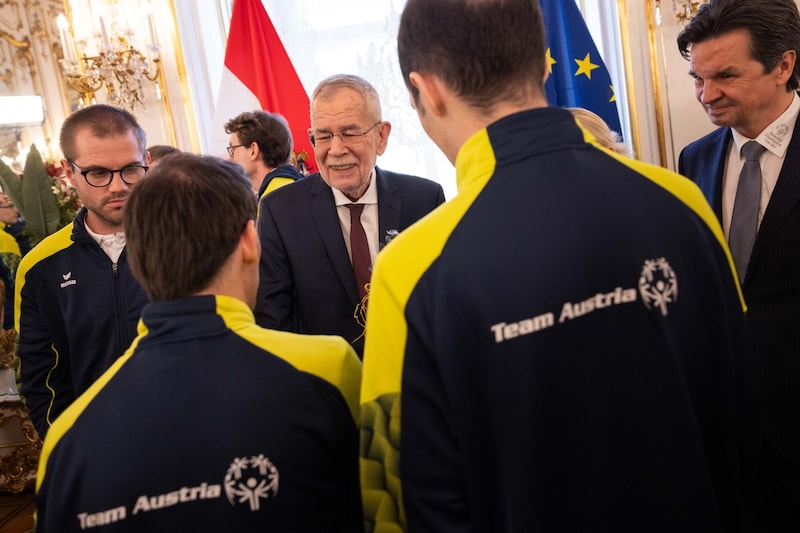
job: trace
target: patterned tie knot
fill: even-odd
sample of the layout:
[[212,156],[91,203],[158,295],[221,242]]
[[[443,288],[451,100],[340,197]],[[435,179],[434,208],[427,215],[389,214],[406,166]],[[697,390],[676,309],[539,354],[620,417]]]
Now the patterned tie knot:
[[761,154],[765,151],[765,147],[760,144],[756,141],[748,141],[743,145],[742,149],[742,153],[746,161],[757,161],[760,157]]

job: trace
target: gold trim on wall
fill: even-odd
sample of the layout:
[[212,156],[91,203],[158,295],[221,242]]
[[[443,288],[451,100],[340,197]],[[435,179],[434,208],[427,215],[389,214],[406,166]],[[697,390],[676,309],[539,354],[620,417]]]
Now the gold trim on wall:
[[626,92],[628,104],[628,110],[634,153],[640,156],[641,152],[641,143],[639,131],[639,121],[636,103],[635,92],[635,85],[633,81],[633,68],[631,58],[631,48],[629,34],[629,22],[627,12],[626,0],[617,0],[617,9],[625,74],[625,78]]
[[659,64],[655,24],[655,2],[658,0],[646,0],[645,5],[645,9],[647,20],[648,43],[651,69],[651,77],[654,94],[654,108],[656,119],[656,127],[658,139],[659,155],[661,166],[668,168],[666,141],[664,126],[664,117],[662,107],[661,78],[658,66]]
[[[192,101],[192,93],[187,71],[184,53],[179,31],[177,14],[175,6],[174,0],[169,0],[170,12],[172,18],[173,30],[173,45],[175,52],[175,58],[178,77],[180,81],[181,92],[186,100],[188,100],[186,108],[186,127],[190,137],[191,151],[197,153],[202,152],[202,147],[199,136],[196,119],[194,112],[195,107]],[[173,124],[171,110],[168,114],[170,118],[170,135],[173,140],[173,146],[177,146],[177,141],[174,139],[175,135]]]

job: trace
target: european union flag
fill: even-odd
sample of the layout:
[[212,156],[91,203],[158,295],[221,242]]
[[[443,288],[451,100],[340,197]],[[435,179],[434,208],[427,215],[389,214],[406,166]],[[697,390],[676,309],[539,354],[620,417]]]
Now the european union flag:
[[615,92],[608,72],[598,52],[575,0],[540,0],[547,37],[548,52],[547,57],[550,74],[545,85],[548,100],[551,106],[564,107],[581,107],[591,110],[602,118],[612,130],[621,133],[619,117],[617,110]]

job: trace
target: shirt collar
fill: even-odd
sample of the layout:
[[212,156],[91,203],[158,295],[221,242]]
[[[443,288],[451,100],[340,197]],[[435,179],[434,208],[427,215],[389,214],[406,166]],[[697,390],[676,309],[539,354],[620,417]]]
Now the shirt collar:
[[[772,123],[763,130],[755,140],[773,154],[779,158],[783,158],[785,154],[791,139],[791,134],[794,130],[798,115],[800,112],[800,96],[795,92],[792,101],[789,107]],[[737,149],[737,153],[741,155],[741,147],[751,139],[747,138],[731,128],[733,139]]]
[[334,196],[336,207],[355,203],[360,204],[378,204],[377,199],[376,176],[375,168],[373,168],[370,173],[370,182],[363,196],[354,202],[337,189],[331,187]]
[[88,233],[101,247],[115,244],[124,246],[126,242],[125,233],[123,232],[119,232],[111,234],[105,234],[105,235],[96,233],[90,229],[88,225],[84,223],[84,225]]

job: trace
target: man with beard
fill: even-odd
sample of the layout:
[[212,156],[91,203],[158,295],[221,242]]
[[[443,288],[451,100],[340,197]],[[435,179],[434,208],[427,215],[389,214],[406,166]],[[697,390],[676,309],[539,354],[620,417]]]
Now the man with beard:
[[133,115],[121,109],[101,104],[77,110],[64,121],[60,135],[60,147],[64,157],[61,164],[66,176],[74,184],[83,206],[72,223],[46,238],[24,257],[17,271],[15,301],[16,330],[19,336],[18,352],[21,362],[21,389],[34,424],[42,440],[55,418],[122,354],[136,335],[136,325],[141,311],[147,300],[146,295],[130,272],[126,258],[123,212],[130,191],[147,173],[149,162],[145,134]]

